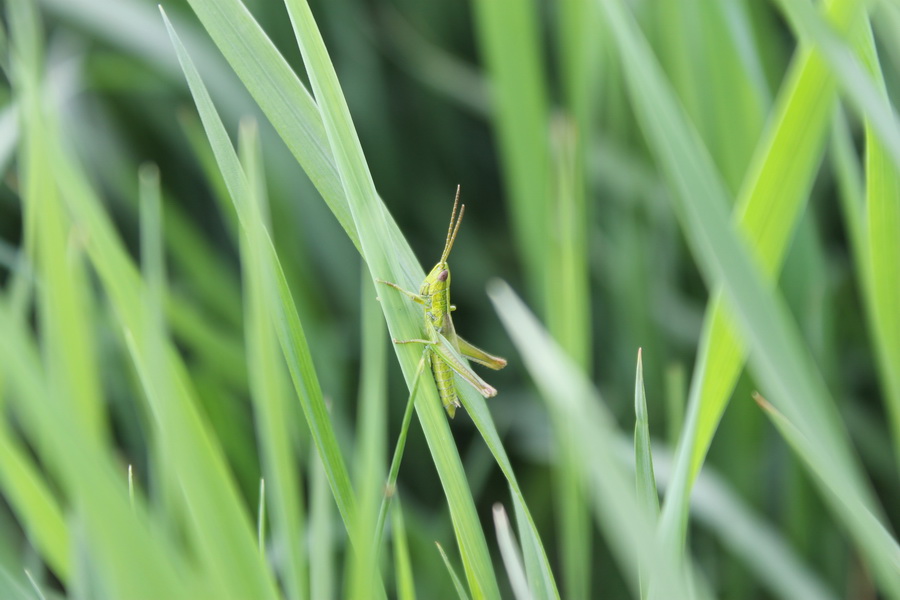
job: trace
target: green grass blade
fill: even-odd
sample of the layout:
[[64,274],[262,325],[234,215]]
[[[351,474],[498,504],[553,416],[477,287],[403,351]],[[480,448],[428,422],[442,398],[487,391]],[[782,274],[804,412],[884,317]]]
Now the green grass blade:
[[517,600],[529,600],[533,597],[530,592],[523,562],[515,537],[512,531],[508,517],[502,505],[496,504],[493,509],[494,524],[498,540],[498,544],[514,595]]
[[660,589],[666,590],[667,598],[690,598],[687,583],[671,554],[661,552],[657,544],[654,524],[637,499],[631,475],[626,474],[613,443],[616,436],[616,429],[596,391],[506,284],[496,283],[489,292],[496,309],[546,402],[570,422],[573,447],[578,451],[578,460],[596,519],[632,590],[637,592],[638,564],[652,564]]
[[395,573],[395,583],[397,598],[401,600],[416,600],[415,586],[405,525],[403,517],[401,502],[395,499],[391,515]]
[[726,216],[727,196],[708,155],[675,103],[660,72],[634,22],[619,1],[607,0],[603,4],[621,54],[632,66],[627,70],[631,95],[649,141],[673,187],[682,222],[702,271],[711,285],[721,285],[728,304],[734,312],[738,327],[751,349],[751,363],[759,381],[793,422],[800,424],[814,451],[804,456],[815,460],[806,464],[813,472],[826,474],[821,483],[825,489],[842,489],[843,497],[839,503],[829,492],[823,494],[830,507],[845,524],[882,585],[893,594],[900,593],[900,570],[896,569],[897,544],[894,540],[871,527],[872,516],[878,509],[836,415],[823,381],[817,372],[784,305],[763,281],[746,248],[734,238]]
[[309,520],[311,524],[310,531],[310,598],[335,598],[334,586],[337,579],[337,572],[334,560],[334,534],[332,529],[334,500],[325,469],[318,452],[310,455],[311,495]]
[[[337,504],[346,525],[350,528],[355,502],[346,467],[332,427],[313,366],[307,342],[288,287],[276,254],[266,233],[258,230],[255,234],[257,240],[265,242],[264,270],[267,301],[295,388],[324,466]],[[170,23],[166,21],[171,36],[217,159],[229,190],[242,226],[246,228],[261,227],[248,211],[249,185],[225,129],[191,60]]]
[[304,541],[305,525],[300,466],[294,456],[290,430],[287,424],[290,412],[287,402],[284,367],[276,333],[269,318],[264,271],[265,241],[258,238],[266,225],[267,205],[256,127],[245,123],[241,129],[243,164],[246,171],[251,192],[250,212],[256,225],[241,233],[241,257],[244,276],[245,320],[245,337],[247,341],[247,357],[253,407],[255,412],[264,473],[269,482],[268,503],[270,507],[273,545],[283,554],[281,577],[288,598],[294,600],[307,598],[309,593],[306,545]]
[[24,446],[12,436],[10,428],[4,423],[0,425],[0,477],[4,498],[24,528],[31,542],[42,556],[56,576],[65,584],[71,576],[72,566],[69,529],[64,517],[60,503]]
[[[828,64],[849,104],[875,126],[873,130],[880,142],[880,152],[893,161],[896,168],[900,168],[900,122],[887,96],[882,77],[879,73],[875,82],[868,70],[878,69],[878,59],[869,25],[865,22],[863,30],[853,30],[862,33],[853,41],[860,46],[865,66],[849,47],[834,30],[833,26],[818,15],[812,6],[806,3],[786,0],[779,0],[779,4],[793,27],[804,41],[813,42]],[[864,8],[865,2],[858,0],[849,4],[860,11]]]
[[[637,498],[648,514],[652,515],[654,519],[659,519],[659,501],[651,451],[647,405],[643,377],[643,369],[641,357],[641,349],[638,353],[635,386],[635,412],[636,416],[634,434],[636,489]],[[648,565],[640,565],[640,582],[641,598],[647,598],[649,579],[647,574],[650,570]]]
[[[801,50],[793,62],[780,91],[766,132],[760,141],[742,186],[734,213],[739,229],[754,242],[754,256],[770,279],[774,279],[783,262],[794,227],[801,214],[821,158],[822,148],[835,91],[834,82],[823,60],[808,50]],[[700,468],[743,365],[746,351],[726,310],[721,292],[717,291],[707,310],[697,365],[691,387],[684,442],[679,455],[676,475],[663,509],[663,528],[672,535],[683,536],[687,515],[687,500],[693,479]],[[828,4],[829,18],[846,28],[853,9],[851,3],[838,0]]]
[[[177,389],[190,386],[177,361],[170,361],[170,347],[164,320],[165,277],[163,268],[162,241],[158,174],[150,167],[142,171],[142,215],[150,222],[142,224],[142,259],[146,284],[142,289],[144,327],[140,335],[126,334],[129,347],[146,394],[161,424],[164,461],[186,466],[185,470],[176,474],[192,509],[205,511],[204,516],[196,515],[193,520],[201,556],[222,590],[241,595],[251,594],[261,598],[274,598],[276,594],[273,580],[263,566],[252,536],[249,519],[241,504],[222,455],[204,448],[194,440],[212,441],[211,434],[198,412],[190,411],[190,393],[184,393],[185,407],[170,406],[171,399],[179,399]],[[217,518],[227,518],[229,509],[244,519],[243,528],[239,521],[223,527]],[[230,485],[231,505],[211,495],[221,489],[227,494]],[[169,420],[181,410],[183,420],[177,427]],[[181,481],[181,477],[192,477],[189,485]],[[188,442],[175,436],[193,436]],[[187,452],[196,452],[195,456],[187,457]]]
[[[39,81],[41,77],[38,24],[36,10],[31,3],[18,2],[9,6],[10,25],[15,34],[11,40],[19,60],[14,62],[16,73],[16,92],[22,112],[23,142],[21,149],[24,221],[26,225],[26,244],[34,243],[32,258],[42,284],[37,289],[38,313],[43,350],[50,368],[48,375],[54,379],[56,387],[67,390],[78,407],[75,413],[81,424],[100,440],[106,435],[105,409],[101,400],[98,367],[93,340],[89,333],[93,312],[93,302],[87,280],[81,244],[73,241],[73,230],[69,217],[65,212],[60,193],[62,182],[57,179],[49,149],[52,124],[47,122],[54,117],[44,108],[45,102]],[[33,237],[28,236],[28,223],[33,225]]]
[[550,159],[548,138],[549,116],[546,79],[541,60],[543,50],[541,46],[536,5],[530,2],[518,2],[510,0],[476,0],[473,4],[476,28],[483,58],[489,79],[495,126],[516,239],[532,289],[540,298],[544,298],[550,266],[546,243],[545,227],[550,215]]
[[190,0],[190,4],[205,28],[316,187],[350,238],[359,249],[359,239],[316,103],[276,48],[239,0]]
[[457,390],[459,398],[474,423],[508,482],[520,521],[520,527],[527,558],[528,575],[533,592],[537,598],[558,599],[560,596],[550,564],[535,523],[527,504],[523,493],[484,398],[470,386],[458,385]]
[[[900,460],[900,371],[897,367],[900,363],[900,287],[900,239],[897,234],[900,229],[900,170],[886,150],[881,131],[882,123],[871,117],[866,123],[866,219],[868,235],[868,268],[861,271],[868,274],[870,311],[874,324],[871,328],[876,342],[877,356],[881,371],[886,408],[890,419],[896,457]],[[888,100],[884,80],[878,65],[874,41],[869,37],[867,47],[873,55],[867,62],[877,79],[879,93],[884,101]]]
[[[308,6],[305,2],[289,0],[287,4],[296,35],[320,110],[357,230],[363,255],[373,278],[393,281],[409,289],[409,274],[417,274],[420,281],[424,276],[402,239],[391,235],[383,206],[379,200],[334,70]],[[474,597],[497,598],[499,594],[484,535],[475,512],[474,505],[446,420],[440,409],[433,383],[424,386],[416,402],[416,407],[448,500],[465,571]],[[397,310],[399,299],[392,296],[382,295],[391,299],[382,304],[392,336],[397,339],[413,339],[420,326],[420,317],[408,308]],[[412,379],[420,354],[418,348],[396,348],[409,383]]]
[[377,572],[381,547],[379,527],[379,506],[384,497],[387,419],[387,337],[383,319],[373,283],[364,269],[362,275],[362,361],[358,399],[357,441],[354,478],[359,497],[355,537],[364,540],[378,540],[374,543],[363,543],[351,558],[350,585],[348,597],[367,600],[373,596],[372,590]]
[[40,369],[34,341],[25,333],[21,322],[14,322],[8,307],[4,301],[0,307],[0,360],[10,377],[9,384],[16,393],[16,412],[35,426],[35,441],[43,463],[62,475],[61,484],[74,505],[79,507],[78,518],[83,519],[92,560],[106,567],[98,574],[112,595],[125,598],[190,598],[196,595],[196,580],[176,571],[178,551],[166,540],[153,532],[146,513],[141,505],[135,509],[128,500],[124,477],[114,469],[111,455],[101,451],[96,439],[79,427],[70,427],[72,404],[63,396],[52,396],[44,371]]
[[[546,283],[545,298],[548,327],[569,355],[583,368],[587,369],[591,363],[590,283],[589,279],[587,233],[588,222],[584,190],[580,187],[578,153],[582,150],[575,124],[560,116],[553,124],[555,196],[548,215],[555,234],[541,238],[550,240],[542,251],[547,252],[544,279]],[[591,573],[590,563],[592,538],[589,532],[590,513],[583,499],[583,487],[573,450],[567,442],[569,438],[567,424],[554,419],[555,435],[559,441],[561,465],[554,487],[562,548],[563,575],[567,594],[573,597],[586,597],[590,595]]]
[[462,582],[458,576],[442,546],[436,542],[436,545],[446,568],[451,578],[457,593],[457,597],[461,600],[469,600],[465,588]]
[[[775,596],[788,600],[800,598],[811,600],[837,600],[837,595],[826,587],[819,574],[804,563],[804,559],[782,534],[780,524],[768,522],[756,514],[718,474],[707,468],[699,473],[691,497],[691,511],[694,524],[707,528],[719,539],[723,547],[740,560],[756,575],[757,580]],[[664,460],[657,461],[660,484],[665,486],[670,475],[664,451],[656,451],[655,456]]]

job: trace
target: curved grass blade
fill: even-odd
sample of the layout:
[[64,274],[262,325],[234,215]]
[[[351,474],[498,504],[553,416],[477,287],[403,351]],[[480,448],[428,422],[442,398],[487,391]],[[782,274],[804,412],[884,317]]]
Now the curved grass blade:
[[632,67],[626,70],[631,96],[649,142],[674,189],[682,224],[702,272],[711,286],[721,285],[740,332],[751,349],[751,363],[762,387],[768,389],[787,416],[801,427],[814,451],[803,457],[811,471],[827,474],[820,481],[823,489],[844,489],[841,502],[825,490],[823,495],[832,510],[845,524],[883,586],[893,594],[900,594],[900,572],[897,568],[900,552],[895,541],[871,525],[872,516],[880,512],[851,448],[821,377],[816,371],[784,304],[763,281],[745,246],[734,237],[726,214],[727,196],[707,153],[674,101],[661,73],[635,23],[619,0],[604,0],[602,4],[622,55]]
[[247,228],[258,242],[265,242],[263,253],[265,262],[260,266],[265,276],[268,305],[273,312],[274,323],[295,387],[339,509],[346,526],[351,529],[355,502],[349,478],[318,383],[304,334],[274,248],[257,215],[248,210],[249,185],[223,125],[191,60],[170,23],[166,20],[173,44],[180,59],[206,130],[235,206],[242,228]]
[[[373,278],[396,282],[401,286],[412,288],[405,274],[397,268],[399,258],[409,252],[397,253],[391,251],[392,241],[383,206],[378,197],[334,70],[308,5],[303,0],[287,0],[288,10],[322,116],[344,189],[357,230],[363,255]],[[448,500],[465,571],[474,597],[498,598],[499,594],[484,535],[479,523],[458,455],[436,398],[433,382],[427,382],[416,402],[416,407]],[[391,334],[395,339],[412,339],[420,326],[420,320],[409,308],[397,310],[399,299],[391,298],[382,304]],[[420,355],[417,349],[397,347],[397,351],[409,383]],[[420,271],[419,280],[425,277],[420,268],[413,262],[413,272]]]

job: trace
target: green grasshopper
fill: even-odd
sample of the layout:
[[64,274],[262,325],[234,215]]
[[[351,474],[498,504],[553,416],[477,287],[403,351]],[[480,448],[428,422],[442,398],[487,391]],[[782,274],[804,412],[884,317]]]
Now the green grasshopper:
[[494,397],[498,391],[473,372],[463,357],[496,370],[506,367],[506,360],[483,351],[457,335],[450,312],[457,308],[450,303],[449,292],[451,280],[447,260],[462,221],[465,205],[460,206],[457,219],[460,189],[458,185],[445,245],[440,260],[425,278],[418,293],[405,290],[396,284],[382,280],[376,280],[397,290],[424,307],[424,317],[427,339],[393,340],[397,344],[419,343],[425,345],[425,356],[429,362],[442,403],[450,418],[455,416],[456,408],[460,406],[453,377],[454,372],[468,382],[486,398]]

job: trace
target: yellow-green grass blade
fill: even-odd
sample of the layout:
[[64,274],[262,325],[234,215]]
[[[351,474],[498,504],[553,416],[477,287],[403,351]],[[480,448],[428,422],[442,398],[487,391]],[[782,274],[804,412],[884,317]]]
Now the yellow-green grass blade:
[[676,192],[674,196],[686,235],[701,269],[710,285],[720,285],[739,330],[751,349],[751,362],[758,381],[791,420],[801,426],[814,451],[802,457],[815,459],[805,463],[813,472],[826,474],[820,481],[823,489],[843,489],[841,502],[827,491],[823,495],[830,508],[845,525],[881,584],[892,594],[900,592],[900,576],[894,560],[898,553],[896,541],[869,526],[879,510],[847,439],[820,375],[816,371],[792,321],[779,297],[765,284],[746,247],[734,237],[726,216],[727,196],[708,155],[674,101],[646,44],[632,19],[619,1],[607,0],[603,4],[622,57],[633,67],[627,71],[632,98],[650,144]]
[[[492,418],[485,399],[474,387],[464,384],[462,378],[457,375],[457,395],[485,442],[508,482],[510,487],[522,537],[530,588],[536,598],[558,599],[560,595],[557,589],[555,579],[535,524],[499,434]],[[452,354],[455,360],[461,362],[465,360],[448,343],[443,346],[445,350]]]
[[[191,512],[190,531],[202,564],[215,572],[216,585],[260,597],[268,597],[273,591],[269,574],[263,570],[256,551],[249,517],[239,498],[220,451],[198,413],[185,368],[171,348],[166,347],[166,359],[170,367],[164,375],[175,380],[170,382],[171,397],[155,393],[155,389],[148,387],[151,413],[156,419],[153,424],[165,448],[163,471],[179,484],[179,501],[185,501]],[[142,299],[142,284],[133,265],[85,178],[62,148],[59,140],[55,138],[52,148],[53,164],[66,184],[64,198],[74,219],[85,232],[85,246],[112,306],[144,382],[153,381],[145,349],[148,343],[147,320]]]
[[250,212],[258,226],[241,231],[241,258],[244,277],[245,331],[249,379],[264,472],[269,488],[267,501],[271,517],[273,546],[283,555],[280,572],[286,597],[291,600],[308,598],[309,590],[305,533],[304,508],[300,465],[294,454],[289,423],[288,394],[285,383],[286,375],[276,333],[268,315],[268,303],[263,265],[265,242],[258,237],[267,225],[267,204],[256,125],[244,121],[241,128],[240,145],[242,160],[251,192]]
[[[779,93],[767,129],[761,140],[745,177],[734,212],[734,219],[745,236],[752,240],[755,258],[771,281],[780,269],[795,225],[800,216],[821,158],[835,87],[826,65],[820,57],[807,49],[798,52]],[[673,535],[681,536],[685,526],[687,501],[692,481],[700,468],[743,365],[746,351],[727,312],[721,291],[716,291],[707,310],[697,365],[691,387],[685,431],[678,459],[677,473],[663,509],[663,527]],[[828,5],[830,18],[846,27],[854,10],[850,2],[835,0]]]
[[[3,495],[30,540],[57,578],[64,583],[68,582],[72,572],[72,561],[70,551],[70,535],[60,502],[24,445],[14,436],[12,431],[5,422],[0,424],[0,484],[3,490]],[[10,379],[0,373],[4,381]]]
[[[633,591],[638,592],[638,564],[654,565],[655,584],[666,591],[666,598],[690,598],[684,574],[677,565],[673,555],[662,552],[656,540],[655,526],[650,514],[639,504],[631,474],[626,472],[615,447],[616,429],[596,391],[584,375],[565,354],[506,284],[496,283],[489,292],[496,310],[547,404],[571,423],[570,433],[586,489],[588,501],[627,582]],[[690,564],[688,557],[682,557],[684,564]]]
[[[363,256],[373,278],[396,282],[402,287],[415,289],[415,281],[424,278],[421,268],[411,257],[406,243],[389,229],[385,209],[378,197],[334,70],[308,5],[302,1],[288,1],[287,5],[296,36],[323,119],[337,167],[358,234]],[[470,588],[476,598],[498,598],[499,594],[483,531],[480,526],[458,454],[437,396],[433,381],[425,381],[416,400],[416,408],[447,497],[456,536]],[[421,315],[395,294],[382,294],[383,308],[392,337],[396,339],[413,339],[420,333]],[[420,356],[420,349],[408,345],[396,345],[408,384],[412,381]],[[396,251],[399,246],[405,246],[405,251]]]
[[379,508],[385,493],[385,478],[387,415],[387,381],[388,341],[380,306],[377,300],[375,284],[363,269],[361,286],[362,320],[362,360],[358,398],[357,441],[354,477],[358,498],[355,528],[357,539],[373,541],[361,544],[350,560],[350,581],[348,597],[363,600],[371,599],[382,546],[379,531]]
[[105,590],[117,598],[193,598],[201,590],[195,577],[173,567],[184,563],[174,558],[181,555],[174,545],[155,531],[141,502],[134,506],[129,502],[123,473],[114,467],[114,458],[82,425],[74,426],[73,405],[63,391],[54,391],[49,388],[49,381],[40,365],[35,341],[25,332],[22,321],[15,321],[5,301],[0,306],[0,360],[16,398],[15,409],[20,416],[34,425],[33,441],[43,464],[61,475],[59,482],[83,523],[83,530],[93,562],[104,567],[97,571]]
[[170,23],[166,20],[174,46],[178,55],[221,170],[231,195],[241,226],[249,229],[256,228],[255,239],[264,244],[262,264],[267,302],[292,379],[316,446],[319,452],[338,507],[347,527],[351,527],[355,501],[347,470],[336,439],[313,365],[306,338],[276,253],[267,232],[260,230],[262,224],[253,218],[253,213],[247,209],[251,191],[234,149],[204,85],[189,56]]
[[[544,69],[538,4],[532,2],[477,0],[472,2],[481,55],[491,92],[492,120],[516,242],[523,260],[526,278],[554,333],[580,365],[588,365],[591,354],[586,208],[582,174],[584,141],[588,132],[577,128],[587,125],[586,90],[575,82],[589,85],[591,77],[583,71],[590,57],[585,55],[589,38],[582,34],[592,21],[586,17],[577,29],[561,37],[567,98],[574,111],[551,122],[548,83]],[[553,423],[560,448],[561,465],[553,489],[556,499],[564,591],[572,597],[588,597],[590,585],[591,536],[587,534],[589,515],[581,499],[581,485],[566,442],[568,437],[563,423]],[[561,8],[560,18],[570,23],[579,16],[591,15],[591,9],[569,2]],[[548,223],[553,234],[547,235]]]
[[188,0],[191,6],[216,44],[289,148],[355,245],[359,248],[359,240],[328,140],[316,103],[265,33],[239,0]]
[[54,118],[44,108],[46,102],[40,82],[42,76],[39,29],[35,8],[29,3],[17,2],[9,6],[10,27],[14,33],[11,41],[19,59],[12,62],[17,76],[15,91],[22,114],[23,136],[21,150],[24,222],[33,226],[25,235],[34,234],[25,242],[41,284],[37,289],[38,315],[45,359],[50,367],[49,374],[59,389],[67,389],[78,408],[75,413],[81,424],[100,440],[106,435],[106,416],[101,397],[95,348],[89,331],[94,310],[82,253],[83,245],[64,210],[49,148],[48,119]]
[[402,511],[402,505],[399,500],[395,498],[391,514],[393,553],[395,572],[395,585],[398,600],[415,600],[415,583],[411,564],[409,547],[406,533],[406,529]]
[[900,371],[895,366],[900,363],[900,270],[900,240],[897,235],[900,228],[900,121],[889,100],[870,27],[867,22],[853,39],[859,57],[807,4],[781,1],[781,5],[799,35],[815,44],[817,50],[825,57],[850,105],[866,120],[866,217],[868,236],[868,262],[869,284],[866,290],[878,360],[895,449],[895,455],[900,459]]
[[309,519],[310,525],[310,598],[336,598],[334,589],[337,578],[337,570],[334,559],[334,542],[335,536],[331,525],[334,521],[334,498],[324,466],[318,453],[310,453],[309,462],[311,495]]
[[[569,355],[585,370],[591,363],[591,344],[590,289],[587,238],[588,221],[578,153],[582,151],[583,139],[573,120],[560,116],[552,124],[554,193],[550,209],[550,225],[553,230],[545,247],[549,260],[545,265],[545,300],[548,327]],[[569,444],[568,426],[555,418],[552,423],[559,448],[560,464],[553,487],[558,508],[556,514],[560,532],[565,593],[573,597],[586,597],[590,595],[591,577],[591,554],[590,513],[583,499],[583,483],[580,479],[575,456]]]
[[[635,385],[635,418],[634,441],[636,485],[637,497],[647,514],[651,515],[654,520],[659,518],[659,501],[653,463],[649,433],[649,422],[643,376],[643,368],[640,348],[638,352]],[[647,598],[649,580],[648,573],[650,569],[650,565],[641,565],[639,570],[641,597]]]
[[549,113],[546,78],[543,72],[538,13],[535,3],[510,0],[473,0],[473,10],[478,39],[490,86],[495,128],[515,236],[531,288],[542,300],[547,290],[547,277],[551,268],[547,251],[545,229],[550,213],[550,176],[551,162],[548,139]]

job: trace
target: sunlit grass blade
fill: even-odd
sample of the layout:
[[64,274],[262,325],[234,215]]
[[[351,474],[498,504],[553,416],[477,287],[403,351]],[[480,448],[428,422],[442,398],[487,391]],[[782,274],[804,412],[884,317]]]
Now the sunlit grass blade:
[[[373,279],[393,281],[406,288],[412,288],[425,277],[401,236],[392,233],[386,219],[386,211],[378,197],[335,72],[308,5],[303,0],[287,0],[288,10],[320,110],[357,231],[363,255]],[[473,595],[478,597],[497,598],[499,593],[484,535],[475,512],[474,503],[432,381],[427,381],[416,401],[416,408],[446,494],[464,567]],[[415,337],[421,325],[420,316],[394,296],[382,295],[382,304],[391,334],[396,339],[410,339]],[[420,355],[420,349],[398,345],[396,349],[408,381],[412,381]],[[410,285],[410,274],[416,282]]]
[[476,26],[483,58],[490,83],[495,127],[499,145],[516,240],[524,260],[531,287],[540,298],[544,297],[549,261],[544,240],[548,239],[544,232],[550,211],[550,172],[551,164],[548,139],[549,113],[546,82],[541,59],[543,51],[538,26],[539,21],[536,7],[531,3],[477,0],[473,5]]
[[530,592],[521,555],[507,515],[502,505],[496,504],[493,509],[494,524],[498,540],[498,544],[514,595],[517,600],[529,600],[533,597]]
[[603,4],[621,54],[632,66],[627,71],[631,95],[648,140],[671,183],[684,228],[702,272],[711,286],[720,284],[740,331],[751,350],[751,362],[761,387],[769,390],[787,416],[802,427],[814,451],[802,457],[815,459],[806,465],[813,471],[826,474],[822,484],[829,488],[845,490],[841,502],[827,492],[823,494],[830,507],[845,524],[883,586],[893,593],[900,593],[900,579],[892,558],[898,551],[895,541],[870,527],[869,521],[879,510],[847,440],[820,375],[816,371],[785,306],[763,281],[746,248],[734,237],[726,215],[727,196],[705,150],[673,100],[661,74],[634,22],[619,1],[606,0]]
[[220,50],[229,62],[303,168],[351,239],[359,248],[359,240],[328,140],[316,103],[264,32],[239,0],[190,0],[189,3]]
[[[635,385],[635,418],[634,440],[636,487],[637,498],[647,513],[655,519],[659,519],[659,502],[650,443],[648,415],[642,368],[641,352],[639,348],[638,352]],[[650,565],[641,565],[639,570],[641,597],[646,599],[648,590],[649,578],[647,574],[650,569]]]
[[[585,195],[580,176],[579,152],[583,151],[582,137],[576,128],[576,121],[560,116],[550,125],[554,150],[553,175],[555,192],[547,214],[554,234],[547,237],[544,279],[545,283],[544,297],[548,327],[570,357],[581,367],[587,369],[591,363],[591,345],[590,291],[587,229],[589,225]],[[559,448],[560,464],[554,486],[562,550],[563,574],[566,593],[572,597],[588,597],[591,583],[590,561],[592,537],[589,532],[590,513],[583,499],[583,483],[580,478],[575,455],[569,443],[568,425],[555,419],[553,423]]]
[[398,600],[415,600],[415,586],[405,525],[401,503],[395,499],[391,513],[393,552],[395,571],[395,584],[396,592]]
[[[741,230],[754,240],[754,256],[771,278],[780,270],[792,233],[801,214],[821,158],[823,144],[835,91],[833,79],[822,59],[808,50],[800,49],[786,76],[771,115],[767,131],[761,139],[742,185],[734,214]],[[743,364],[746,352],[725,309],[721,293],[717,292],[707,310],[698,366],[691,387],[685,442],[672,492],[663,509],[663,521],[670,530],[675,519],[681,520],[681,530],[685,519],[686,496],[690,489],[690,482],[699,470]],[[830,18],[846,27],[851,6],[840,0],[829,4]]]
[[[59,500],[23,445],[13,437],[12,432],[6,423],[0,423],[0,479],[5,499],[28,535],[29,540],[41,554],[54,574],[63,582],[67,582],[71,576],[72,562],[70,551],[70,534]],[[10,378],[0,371],[0,377],[6,382]]]
[[39,25],[36,8],[28,2],[9,5],[10,26],[14,34],[11,39],[15,51],[16,91],[22,112],[23,140],[20,151],[26,231],[26,246],[33,244],[31,256],[42,283],[37,289],[39,331],[42,337],[42,350],[46,353],[50,376],[60,390],[66,389],[78,407],[75,413],[81,424],[101,441],[107,435],[105,408],[101,399],[95,343],[89,332],[94,311],[83,255],[83,245],[74,236],[70,217],[66,214],[60,192],[62,184],[55,174],[49,145],[52,125],[47,120],[55,118],[44,108],[45,102],[40,81],[42,77]]
[[866,119],[866,175],[868,251],[871,272],[867,291],[873,322],[872,331],[878,351],[878,358],[895,448],[895,455],[900,459],[900,371],[895,366],[900,363],[900,289],[900,263],[896,260],[900,247],[897,236],[900,226],[900,123],[888,97],[869,23],[865,23],[854,41],[859,58],[807,4],[783,1],[779,3],[800,36],[812,41],[828,62],[850,104]]
[[571,435],[594,514],[632,590],[637,591],[637,564],[653,564],[658,583],[667,593],[668,598],[690,598],[684,576],[671,555],[660,552],[656,542],[654,523],[638,501],[631,476],[625,472],[612,441],[616,435],[616,429],[592,385],[562,352],[558,346],[507,285],[497,282],[489,292],[496,309],[546,402],[571,424]]
[[37,349],[20,322],[13,322],[8,306],[3,302],[0,306],[0,356],[9,378],[8,383],[17,395],[16,411],[34,424],[37,438],[43,443],[38,448],[43,462],[62,475],[60,482],[69,498],[79,507],[79,518],[84,520],[88,546],[95,560],[107,566],[101,574],[104,587],[117,597],[139,598],[193,598],[198,590],[196,579],[176,569],[172,558],[179,555],[174,546],[151,529],[148,517],[142,506],[134,507],[129,503],[123,477],[114,470],[112,456],[102,451],[96,440],[79,427],[71,427],[70,413],[73,405],[58,395],[52,402],[45,375],[39,366]]
[[248,210],[250,195],[249,185],[230,140],[198,73],[170,24],[166,21],[175,48],[180,60],[221,170],[224,176],[242,227],[252,230],[258,243],[266,242],[263,251],[263,272],[267,302],[292,379],[317,448],[320,454],[341,515],[349,528],[353,520],[355,501],[347,470],[335,436],[313,366],[306,338],[276,254],[267,233],[261,230],[262,225]]
[[294,456],[290,429],[288,425],[289,411],[284,368],[277,337],[268,314],[268,304],[263,266],[265,241],[258,238],[267,223],[268,209],[256,126],[243,122],[240,134],[242,159],[251,192],[250,213],[256,225],[241,233],[241,256],[244,278],[245,324],[248,370],[264,473],[269,482],[268,502],[271,514],[273,547],[284,556],[281,562],[281,576],[288,599],[297,600],[308,597],[307,548],[304,538],[305,530],[303,492],[300,466]]

